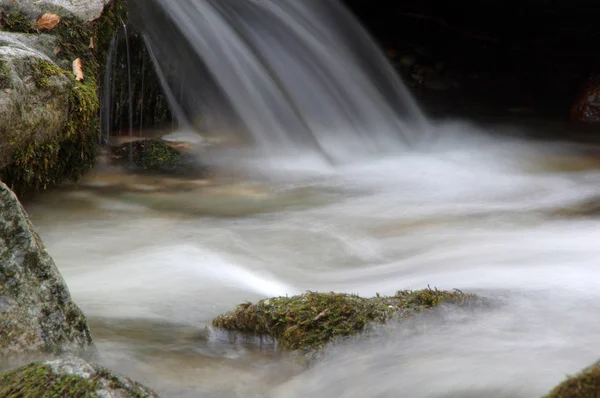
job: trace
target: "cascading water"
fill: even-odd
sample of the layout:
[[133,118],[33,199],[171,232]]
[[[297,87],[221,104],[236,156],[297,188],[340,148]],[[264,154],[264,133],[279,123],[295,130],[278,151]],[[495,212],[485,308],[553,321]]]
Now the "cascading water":
[[219,131],[243,131],[250,135],[257,147],[271,154],[295,154],[303,150],[317,150],[336,162],[399,151],[418,140],[415,131],[423,131],[426,121],[401,81],[377,47],[360,25],[338,1],[306,0],[265,0],[257,1],[235,0],[134,1],[132,14],[136,24],[143,31],[172,93],[184,89],[175,99],[191,121],[201,117],[204,123],[202,128]]

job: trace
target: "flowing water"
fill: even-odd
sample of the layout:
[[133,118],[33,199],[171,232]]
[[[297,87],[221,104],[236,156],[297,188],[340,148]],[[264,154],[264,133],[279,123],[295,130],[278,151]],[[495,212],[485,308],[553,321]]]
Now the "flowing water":
[[[598,359],[594,344],[600,331],[599,223],[600,163],[596,145],[526,139],[503,128],[456,122],[427,122],[366,33],[336,1],[156,0],[137,5],[152,59],[182,125],[227,133],[246,131],[256,146],[253,151],[236,144],[201,151],[198,156],[215,171],[210,180],[135,175],[101,165],[77,187],[63,187],[26,204],[27,210],[65,278],[73,296],[89,318],[102,363],[151,386],[166,397],[505,397],[540,397],[561,380]],[[477,293],[490,298],[494,306],[470,311],[445,308],[381,330],[377,336],[333,346],[308,369],[264,340],[242,341],[206,327],[215,316],[245,301],[312,290],[350,292],[368,296],[429,286]],[[196,124],[196,111],[209,118]],[[554,136],[538,126],[538,136]]]
[[[598,268],[600,224],[590,203],[600,199],[600,161],[585,152],[589,145],[535,142],[493,134],[466,123],[444,123],[434,127],[445,139],[422,151],[337,168],[309,157],[288,158],[278,169],[257,160],[244,162],[245,175],[236,167],[214,166],[223,172],[210,181],[136,176],[100,167],[78,188],[66,188],[46,194],[26,207],[65,278],[77,303],[89,315],[103,363],[149,384],[168,397],[294,397],[298,396],[517,397],[538,397],[564,377],[594,362],[599,354],[593,349],[600,327],[596,317],[600,301]],[[237,341],[205,328],[211,318],[244,301],[311,290],[353,292],[363,295],[390,294],[399,289],[423,288],[428,285],[479,293],[493,299],[494,308],[470,312],[444,310],[431,316],[385,329],[380,336],[334,347],[308,371],[263,341],[263,345]]]

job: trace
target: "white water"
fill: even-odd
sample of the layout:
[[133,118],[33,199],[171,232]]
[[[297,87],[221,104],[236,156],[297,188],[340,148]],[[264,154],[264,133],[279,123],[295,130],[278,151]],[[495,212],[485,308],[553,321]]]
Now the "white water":
[[[264,163],[250,172],[251,161],[243,164],[249,175],[222,185],[164,194],[82,188],[48,195],[27,207],[67,282],[75,299],[91,319],[104,362],[147,383],[169,397],[303,397],[386,397],[390,396],[431,397],[539,397],[564,378],[598,359],[595,343],[599,334],[600,286],[600,222],[596,217],[558,217],[552,212],[600,196],[600,170],[597,163],[569,172],[547,166],[559,160],[570,168],[584,160],[576,146],[535,143],[494,137],[465,123],[439,125],[443,140],[420,152],[337,168],[309,161],[287,158],[285,173]],[[380,337],[334,347],[313,369],[303,372],[283,358],[211,335],[197,335],[211,318],[243,301],[310,290],[392,294],[396,290],[429,286],[480,293],[495,300],[495,308],[474,313],[445,310],[430,317],[387,328]]]
[[258,149],[268,154],[296,154],[299,150],[316,149],[330,161],[347,162],[358,158],[393,153],[423,140],[423,136],[415,135],[414,126],[424,127],[427,123],[411,96],[382,53],[354,17],[336,0],[305,0],[301,1],[273,0],[154,0],[131,2],[133,19],[144,33],[156,66],[166,84],[172,106],[188,119],[183,123],[204,129],[248,134]]

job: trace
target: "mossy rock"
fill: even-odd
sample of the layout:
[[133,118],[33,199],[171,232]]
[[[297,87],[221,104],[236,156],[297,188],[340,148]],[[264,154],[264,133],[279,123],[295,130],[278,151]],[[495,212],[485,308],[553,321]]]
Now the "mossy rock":
[[[0,121],[0,178],[20,196],[26,193],[40,191],[63,181],[76,181],[95,163],[96,149],[100,134],[98,119],[100,106],[98,84],[111,37],[126,18],[126,2],[122,0],[87,0],[79,2],[51,0],[36,1],[24,0],[16,2],[9,0],[0,0],[0,76]],[[36,19],[45,12],[55,12],[62,18],[56,27],[42,32],[34,27]],[[78,81],[72,71],[72,64],[75,59],[81,59],[84,79]]]
[[596,398],[600,397],[600,362],[598,362],[582,371],[582,372],[575,376],[570,377],[555,388],[547,395],[543,398]]
[[41,362],[35,362],[7,372],[0,374],[0,397],[7,398],[44,398],[48,397],[93,398],[117,397],[122,398],[158,398],[157,394],[145,386],[97,365],[75,357],[67,357],[51,361]]
[[308,292],[300,296],[270,298],[254,304],[250,303],[241,304],[233,311],[215,318],[211,323],[215,327],[229,331],[270,337],[278,341],[279,347],[290,350],[304,349],[311,350],[322,348],[328,343],[336,339],[351,336],[364,331],[372,323],[379,324],[408,317],[418,312],[430,309],[442,303],[463,304],[472,303],[476,300],[476,296],[459,292],[441,291],[429,288],[424,290],[408,291],[398,291],[395,296],[366,298],[349,294]]
[[145,139],[123,144],[117,147],[113,148],[113,159],[132,168],[147,171],[164,171],[171,172],[179,170],[184,165],[184,156],[177,150],[173,148],[164,141],[151,139]]

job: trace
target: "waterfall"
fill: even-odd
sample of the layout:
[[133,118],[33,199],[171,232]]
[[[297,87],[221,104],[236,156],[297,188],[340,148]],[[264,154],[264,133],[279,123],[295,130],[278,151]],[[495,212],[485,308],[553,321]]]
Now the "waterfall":
[[137,0],[131,2],[133,23],[144,33],[145,39],[157,61],[156,69],[165,75],[160,79],[168,86],[166,91],[177,92],[177,105],[198,130],[246,134],[254,145],[266,154],[291,154],[314,149],[334,162],[343,162],[364,156],[379,156],[404,150],[417,141],[427,122],[405,86],[376,44],[350,12],[336,0]]

